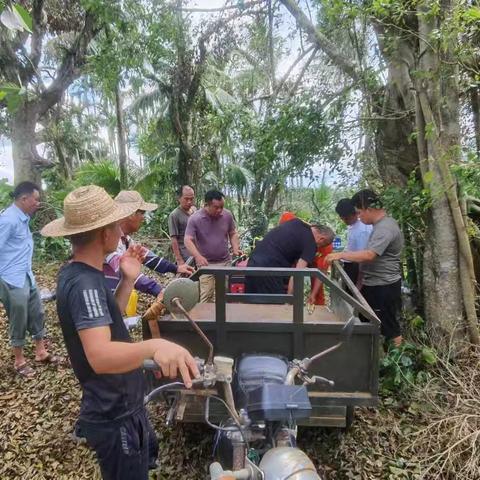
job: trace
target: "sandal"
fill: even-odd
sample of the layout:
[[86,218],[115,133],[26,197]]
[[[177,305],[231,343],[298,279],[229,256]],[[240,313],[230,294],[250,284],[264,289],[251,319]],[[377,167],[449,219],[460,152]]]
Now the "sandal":
[[42,364],[46,365],[49,364],[54,365],[58,365],[65,364],[66,363],[64,358],[60,356],[54,355],[50,353],[48,353],[45,357],[39,360],[34,361],[38,364]]
[[14,367],[15,372],[20,376],[24,377],[25,378],[32,378],[35,374],[35,370],[26,363],[22,364]]

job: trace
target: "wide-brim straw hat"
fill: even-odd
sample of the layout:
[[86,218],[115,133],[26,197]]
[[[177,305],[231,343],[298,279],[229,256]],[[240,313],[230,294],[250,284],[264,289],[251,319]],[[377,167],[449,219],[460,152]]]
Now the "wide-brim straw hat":
[[125,218],[136,212],[140,207],[140,202],[135,203],[117,203],[103,188],[93,185],[78,188],[67,195],[64,200],[64,216],[51,222],[42,228],[41,234],[48,237],[54,237],[69,236],[94,230],[105,226]]
[[122,190],[115,198],[116,202],[121,204],[134,203],[139,203],[140,205],[136,210],[151,211],[155,210],[159,207],[157,204],[145,202],[143,198],[140,193],[136,191],[132,191]]

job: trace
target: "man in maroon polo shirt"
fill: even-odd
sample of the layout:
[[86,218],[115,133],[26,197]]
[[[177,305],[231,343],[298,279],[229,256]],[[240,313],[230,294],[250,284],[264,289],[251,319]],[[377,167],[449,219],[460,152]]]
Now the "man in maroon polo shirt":
[[[195,259],[197,267],[208,266],[226,266],[230,264],[231,258],[228,246],[229,240],[231,245],[234,256],[238,256],[240,252],[239,247],[239,240],[234,220],[230,211],[224,208],[224,196],[222,192],[215,190],[210,190],[205,195],[205,206],[190,216],[185,233],[185,245]],[[215,302],[215,283],[213,275],[201,275],[200,280],[200,303]]]

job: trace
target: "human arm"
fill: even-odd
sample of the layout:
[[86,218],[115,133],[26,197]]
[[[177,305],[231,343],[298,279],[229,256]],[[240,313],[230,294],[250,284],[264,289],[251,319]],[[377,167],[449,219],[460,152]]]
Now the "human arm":
[[174,255],[178,266],[179,266],[185,263],[182,254],[181,254],[179,245],[178,240],[176,236],[171,236],[171,244]]
[[158,273],[166,273],[185,274],[189,275],[193,273],[194,270],[191,266],[183,264],[178,266],[172,263],[166,259],[162,257],[157,256],[152,252],[150,250],[146,250],[146,255],[144,263],[145,266]]
[[140,245],[131,245],[127,250],[120,258],[120,265],[119,265],[121,276],[120,281],[115,291],[115,297],[121,312],[124,312],[127,306],[130,295],[137,279],[140,274],[142,262],[144,258],[144,251]]
[[[298,260],[296,265],[295,268],[300,269],[307,268],[309,262],[308,262],[302,258]],[[288,289],[287,292],[288,294],[292,294],[293,292],[293,277],[290,277],[288,285]]]
[[176,209],[168,216],[168,226],[169,234],[171,242],[172,249],[176,259],[177,265],[180,265],[184,263],[184,260],[179,247],[178,238],[180,235],[180,231],[178,219],[176,215]]
[[194,240],[192,236],[186,234],[184,239],[185,245],[186,247],[193,256],[195,259],[196,263],[198,267],[204,266],[208,266],[208,262],[206,258],[201,255],[194,242]]
[[161,274],[168,273],[177,273],[177,266],[163,257],[157,256],[150,250],[144,247],[145,255],[144,265],[151,270]]
[[234,256],[236,257],[240,255],[241,254],[239,246],[239,236],[237,230],[235,229],[229,233],[230,243],[232,247],[232,251]]
[[[76,277],[74,285],[69,289],[66,299],[68,310],[81,341],[86,357],[94,371],[101,374],[110,373],[124,373],[140,367],[144,359],[153,358],[162,368],[163,373],[168,376],[176,373],[175,366],[185,373],[185,364],[191,365],[192,360],[186,350],[164,340],[152,340],[135,344],[125,341],[112,341],[110,326],[113,322],[112,316],[118,317],[120,313],[117,306],[109,298],[111,294],[102,275],[86,272]],[[135,274],[133,264],[141,262],[132,255],[125,258],[129,259],[121,266],[127,280]],[[191,367],[190,371],[196,375],[196,370]]]
[[179,372],[186,386],[191,387],[191,378],[200,375],[195,361],[188,351],[180,346],[163,339],[152,339],[137,343],[120,342],[111,340],[111,332],[109,326],[98,326],[100,327],[82,329],[78,332],[87,360],[96,374],[119,374],[129,372],[141,367],[144,360],[153,358],[160,367],[164,376],[175,378]]
[[311,291],[307,299],[307,304],[315,304],[315,300],[323,284],[323,282],[317,278],[312,276],[312,286]]
[[4,249],[3,248],[12,231],[13,226],[11,222],[6,215],[0,215],[0,249]]
[[235,222],[233,216],[231,212],[227,211],[229,222],[228,233],[233,254],[236,257],[242,254],[241,253],[239,246],[239,237]]
[[197,234],[197,214],[192,214],[188,220],[185,232],[184,241],[185,246],[192,256],[194,257],[197,267],[208,266],[208,260],[201,254],[196,245],[195,241]]
[[377,256],[377,253],[372,250],[363,250],[354,252],[347,251],[328,254],[325,258],[326,265],[330,265],[333,261],[338,260],[346,260],[357,263],[370,262],[374,260]]

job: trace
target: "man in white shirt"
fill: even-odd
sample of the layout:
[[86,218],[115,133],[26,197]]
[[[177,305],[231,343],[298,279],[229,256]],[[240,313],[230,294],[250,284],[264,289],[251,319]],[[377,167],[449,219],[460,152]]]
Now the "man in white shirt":
[[[351,252],[365,250],[367,246],[370,235],[372,231],[372,225],[366,225],[359,219],[353,203],[351,199],[343,198],[337,204],[335,210],[338,215],[347,226],[347,244],[345,251]],[[359,279],[359,263],[344,260],[344,269],[353,282],[353,283],[357,284]]]

